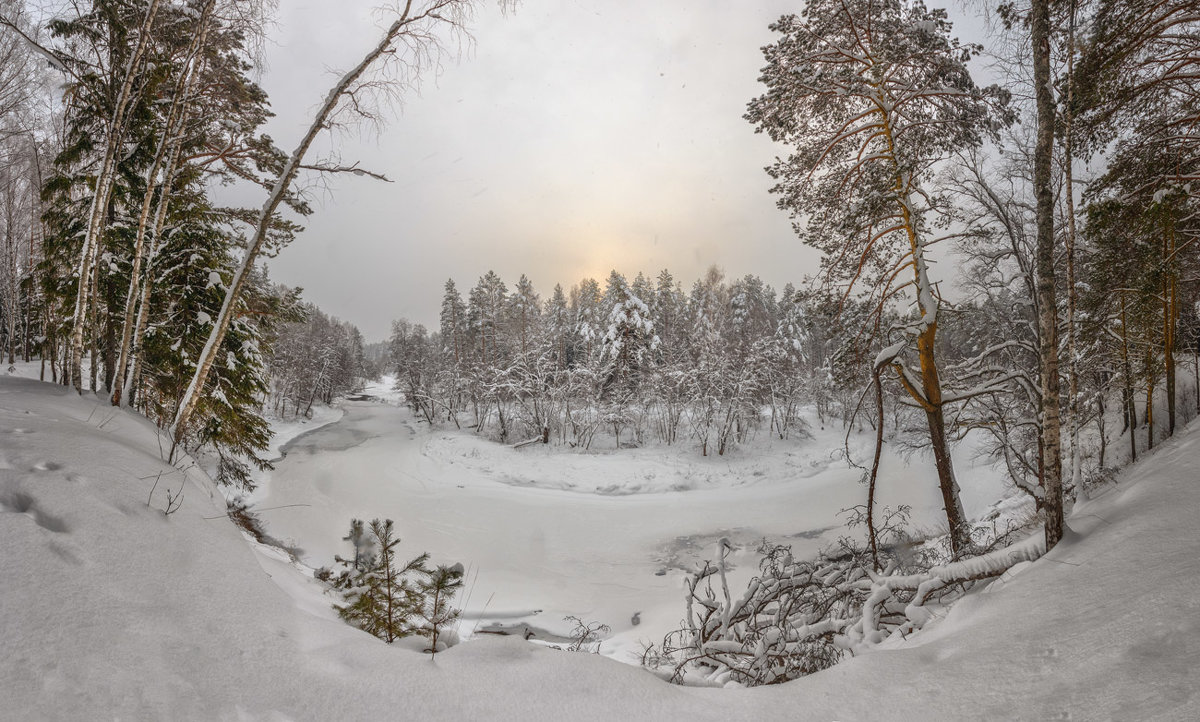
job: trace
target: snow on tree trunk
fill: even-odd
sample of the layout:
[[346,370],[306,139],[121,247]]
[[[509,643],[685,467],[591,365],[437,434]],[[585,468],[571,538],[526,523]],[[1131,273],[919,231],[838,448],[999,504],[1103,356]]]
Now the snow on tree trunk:
[[1037,228],[1036,245],[1041,408],[1041,435],[1043,460],[1042,483],[1045,495],[1042,501],[1046,519],[1045,536],[1047,549],[1053,548],[1063,535],[1063,508],[1057,322],[1054,258],[1054,200],[1051,182],[1055,113],[1050,64],[1050,36],[1051,26],[1049,0],[1032,0],[1031,30],[1033,51],[1033,70],[1037,111],[1037,137],[1034,158],[1034,188],[1036,199]]

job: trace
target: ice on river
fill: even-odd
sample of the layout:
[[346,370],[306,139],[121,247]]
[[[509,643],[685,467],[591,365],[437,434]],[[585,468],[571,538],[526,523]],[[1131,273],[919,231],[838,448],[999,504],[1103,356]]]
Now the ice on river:
[[[351,518],[394,518],[406,554],[429,551],[437,563],[462,562],[468,569],[464,633],[469,636],[475,625],[520,627],[524,623],[553,635],[567,632],[566,614],[608,624],[613,629],[601,652],[628,662],[640,657],[643,642],[657,641],[678,623],[683,611],[682,576],[711,555],[714,542],[724,536],[737,544],[735,582],[741,584],[755,572],[757,546],[764,537],[791,544],[799,554],[812,554],[845,532],[839,512],[864,500],[860,474],[840,459],[844,436],[842,429],[816,430],[812,437],[780,441],[765,434],[727,456],[702,457],[693,444],[586,452],[536,445],[515,449],[464,431],[421,424],[402,406],[370,400],[343,401],[344,416],[287,443],[255,504],[272,535],[301,550],[305,565],[331,565],[334,555],[348,553],[343,540]],[[931,462],[918,455],[906,461],[890,454],[886,457],[880,504],[903,502],[916,506],[915,523],[936,529],[940,504]],[[971,454],[966,449],[959,460],[968,510],[978,513],[1003,494],[1003,485],[992,469],[967,469]],[[869,431],[850,435],[852,452],[865,454],[874,437]]]

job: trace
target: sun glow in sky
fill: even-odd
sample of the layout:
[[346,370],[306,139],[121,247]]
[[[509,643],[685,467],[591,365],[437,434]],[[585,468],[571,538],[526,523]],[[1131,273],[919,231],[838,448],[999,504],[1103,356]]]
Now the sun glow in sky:
[[[759,93],[760,47],[773,40],[767,24],[800,6],[799,0],[768,0],[739,3],[615,0],[528,0],[506,15],[489,1],[471,24],[475,42],[460,58],[448,57],[437,77],[428,77],[379,135],[339,137],[334,141],[343,163],[357,162],[392,179],[392,183],[341,175],[314,196],[317,213],[304,221],[308,231],[269,264],[276,281],[305,287],[305,296],[332,314],[357,323],[369,340],[385,338],[392,319],[403,317],[435,327],[445,279],[453,278],[464,293],[488,270],[495,270],[511,287],[524,272],[545,299],[558,282],[568,289],[587,275],[603,281],[613,267],[631,277],[668,268],[686,287],[712,264],[723,267],[730,278],[753,273],[779,288],[816,270],[817,255],[797,241],[786,214],[776,208],[764,167],[781,151],[741,118],[748,100]],[[290,150],[334,77],[328,71],[351,67],[378,37],[370,0],[283,2],[267,53],[269,68],[262,80],[277,114],[268,129],[282,147]],[[251,188],[243,202],[255,206],[262,201]]]

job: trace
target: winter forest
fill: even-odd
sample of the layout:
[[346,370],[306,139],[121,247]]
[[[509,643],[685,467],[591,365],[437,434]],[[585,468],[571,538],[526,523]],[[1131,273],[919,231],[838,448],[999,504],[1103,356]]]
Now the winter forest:
[[[445,66],[473,63],[462,43],[486,44],[477,0],[425,0],[385,5],[354,41],[354,64],[303,82],[318,89],[284,138],[261,80],[281,9],[269,0],[0,0],[0,514],[2,646],[17,650],[3,669],[60,669],[27,684],[0,682],[25,717],[72,718],[86,711],[136,718],[368,718],[405,701],[429,718],[733,719],[1183,718],[1193,704],[1200,621],[1191,422],[1200,414],[1200,174],[1200,0],[1031,0],[960,3],[952,13],[923,0],[799,0],[766,18],[770,41],[755,52],[757,93],[741,99],[740,132],[771,144],[763,191],[793,231],[770,242],[809,248],[818,263],[741,273],[680,257],[673,271],[614,254],[608,276],[544,277],[533,253],[511,248],[513,278],[469,263],[375,340],[272,275],[274,259],[312,253],[307,224],[354,182],[408,187],[340,150],[355,133],[406,134],[404,106],[432,90]],[[91,626],[72,620],[67,643],[39,610],[87,618],[69,578],[102,603]],[[417,260],[392,272],[401,287],[429,273]],[[387,290],[349,285],[340,294],[388,303]],[[536,3],[503,3],[504,23],[517,23]],[[116,650],[118,662],[101,674],[84,668]]]

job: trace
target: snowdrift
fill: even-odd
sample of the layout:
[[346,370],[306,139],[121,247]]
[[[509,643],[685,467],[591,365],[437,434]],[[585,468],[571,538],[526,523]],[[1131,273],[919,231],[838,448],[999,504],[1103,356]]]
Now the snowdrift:
[[[686,689],[667,685],[645,671],[595,655],[553,651],[512,638],[485,638],[459,645],[431,660],[411,646],[384,644],[338,621],[318,586],[283,559],[254,549],[224,514],[224,500],[197,468],[182,472],[161,461],[158,437],[143,419],[45,383],[0,377],[0,717],[7,719],[626,719],[630,720],[1071,718],[1186,719],[1199,707],[1195,670],[1200,662],[1200,540],[1193,527],[1200,499],[1194,464],[1200,456],[1200,436],[1190,429],[1126,475],[1106,494],[1077,508],[1070,522],[1075,533],[1050,555],[959,603],[948,616],[900,647],[867,654],[795,683],[751,690]],[[164,516],[167,491],[185,494],[179,510]]]

